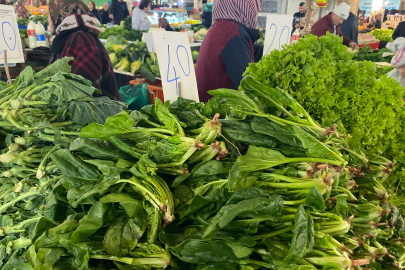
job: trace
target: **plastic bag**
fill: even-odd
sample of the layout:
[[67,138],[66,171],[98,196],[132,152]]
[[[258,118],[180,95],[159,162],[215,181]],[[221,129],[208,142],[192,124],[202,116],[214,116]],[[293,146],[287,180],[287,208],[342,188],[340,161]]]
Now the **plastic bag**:
[[148,92],[147,88],[148,84],[144,83],[146,84],[138,84],[134,86],[128,85],[124,86],[119,89],[119,93],[121,100],[127,104],[129,110],[139,110],[143,107],[150,104],[150,102],[148,96]]
[[395,80],[399,83],[400,83],[402,87],[405,87],[405,77],[403,77],[401,76],[399,71],[397,69],[393,69],[393,70],[388,73],[387,72],[387,77],[393,78]]
[[400,67],[405,65],[405,38],[401,37],[399,38],[398,38],[393,42],[389,42],[386,46],[386,48],[390,49],[391,51],[395,52],[395,56],[392,58],[391,65],[394,67]]

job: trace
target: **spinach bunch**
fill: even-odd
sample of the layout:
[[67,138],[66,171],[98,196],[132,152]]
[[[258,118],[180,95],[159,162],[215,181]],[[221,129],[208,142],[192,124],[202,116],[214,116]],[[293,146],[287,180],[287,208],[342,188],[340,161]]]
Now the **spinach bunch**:
[[[279,51],[273,51],[259,62],[249,66],[246,73],[252,76],[258,81],[271,87],[279,87],[285,90],[290,94],[323,126],[337,125],[340,132],[352,135],[348,139],[348,143],[351,149],[359,149],[369,155],[382,155],[396,163],[393,173],[386,185],[396,192],[400,184],[400,180],[405,175],[404,171],[405,157],[403,151],[402,140],[405,114],[403,96],[405,90],[393,79],[378,75],[376,64],[366,61],[353,61],[352,56],[341,43],[341,38],[329,34],[318,39],[310,34],[296,44],[286,47]],[[398,190],[402,192],[402,187]],[[369,50],[366,48],[361,51]]]
[[392,56],[384,57],[383,58],[383,54],[387,52],[390,53],[392,52],[388,49],[384,48],[383,49],[373,50],[366,44],[365,46],[359,49],[359,52],[354,55],[353,60],[362,61],[381,62],[385,62],[390,63],[392,59]]
[[[350,147],[351,136],[334,125],[323,126],[289,93],[277,87],[266,86],[248,75],[243,79],[239,90],[220,89],[209,91],[215,97],[205,104],[181,98],[171,104],[158,101],[137,111],[120,110],[101,120],[82,113],[77,121],[68,112],[68,104],[79,101],[84,104],[93,104],[93,99],[81,93],[90,87],[68,72],[68,67],[62,72],[45,71],[35,75],[43,87],[28,93],[39,86],[29,84],[15,90],[21,98],[9,95],[1,115],[3,123],[0,134],[4,139],[0,159],[3,170],[0,185],[0,266],[4,269],[176,269],[180,270],[227,269],[403,269],[405,248],[403,241],[405,224],[398,208],[390,203],[390,191],[384,187],[395,164],[381,155],[367,155],[359,148]],[[35,110],[28,123],[16,118],[30,110]],[[76,97],[58,92],[66,84]],[[45,127],[33,130],[36,118],[43,120]]]

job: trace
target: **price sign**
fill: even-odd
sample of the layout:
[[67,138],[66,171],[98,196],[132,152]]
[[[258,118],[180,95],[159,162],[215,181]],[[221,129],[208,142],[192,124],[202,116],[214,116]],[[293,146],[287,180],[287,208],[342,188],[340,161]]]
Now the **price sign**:
[[151,33],[143,33],[143,36],[149,52],[157,53],[156,52],[156,50],[154,46],[153,37]]
[[284,15],[268,14],[267,17],[265,38],[263,54],[266,55],[274,49],[278,50],[282,50],[282,45],[289,44],[291,36],[292,30],[293,16],[292,14]]
[[152,34],[159,63],[163,89],[165,100],[175,101],[179,97],[181,97],[199,102],[199,99],[195,73],[189,41],[188,37],[186,33],[181,33],[161,31],[153,31]]
[[14,7],[6,5],[0,5],[0,64],[4,64],[4,51],[7,50],[7,63],[20,63],[25,62],[22,48],[21,39],[19,33]]

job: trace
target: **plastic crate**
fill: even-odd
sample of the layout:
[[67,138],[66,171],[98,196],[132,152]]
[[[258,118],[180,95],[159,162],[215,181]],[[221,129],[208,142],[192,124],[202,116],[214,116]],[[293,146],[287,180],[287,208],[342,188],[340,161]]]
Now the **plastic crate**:
[[[160,99],[164,104],[164,99],[163,88],[148,84],[147,91],[148,89],[148,97],[151,104],[155,104],[155,98],[156,98]],[[133,80],[128,83],[133,86],[134,86],[138,84],[139,83],[146,83],[146,82],[135,80]]]
[[[379,47],[379,43],[381,42],[376,42],[378,43],[374,43],[366,44],[373,50],[377,50]],[[365,44],[362,44],[357,46],[360,48],[361,48],[365,46]]]

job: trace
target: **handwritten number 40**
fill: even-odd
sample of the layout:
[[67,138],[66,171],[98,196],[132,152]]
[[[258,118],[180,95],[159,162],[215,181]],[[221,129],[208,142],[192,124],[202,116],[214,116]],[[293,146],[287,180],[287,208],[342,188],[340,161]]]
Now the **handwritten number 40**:
[[[190,64],[190,60],[189,55],[186,48],[184,46],[180,45],[178,46],[177,47],[176,54],[178,62],[182,70],[184,75],[187,77],[189,77],[191,71]],[[178,80],[182,78],[179,76],[178,78],[176,70],[173,64],[173,66],[172,66],[174,73],[174,77],[173,79],[169,79],[170,70],[171,56],[170,49],[170,45],[168,45],[168,61],[167,82],[170,82],[175,81],[176,85],[176,93],[178,96]],[[183,49],[187,56],[188,62],[187,60],[188,67],[188,71],[186,72],[180,60],[179,54],[179,50],[182,49]]]

